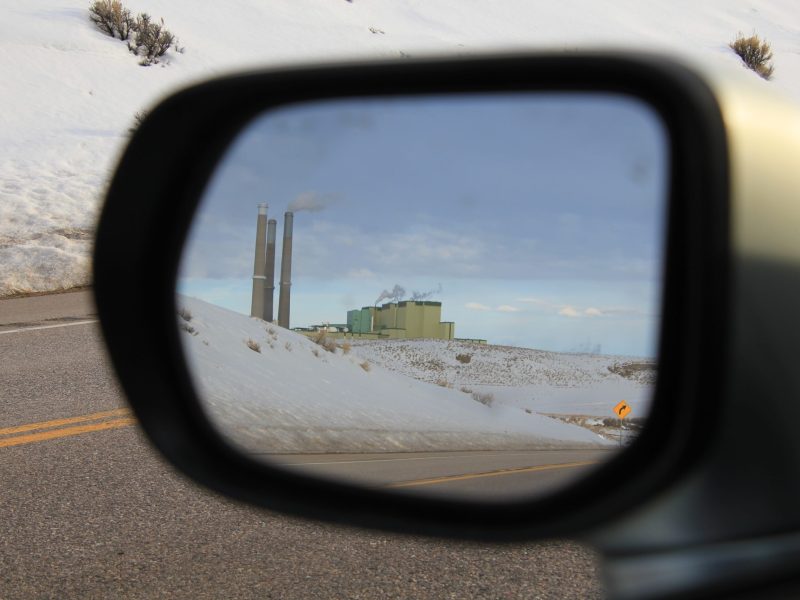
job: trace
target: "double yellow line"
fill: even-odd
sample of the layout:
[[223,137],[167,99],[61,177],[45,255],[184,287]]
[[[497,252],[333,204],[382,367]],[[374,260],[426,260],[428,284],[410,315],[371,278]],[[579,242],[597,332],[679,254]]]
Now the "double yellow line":
[[55,420],[33,423],[0,429],[0,448],[32,443],[98,431],[112,429],[133,425],[137,422],[132,416],[130,410],[126,408],[112,410]]

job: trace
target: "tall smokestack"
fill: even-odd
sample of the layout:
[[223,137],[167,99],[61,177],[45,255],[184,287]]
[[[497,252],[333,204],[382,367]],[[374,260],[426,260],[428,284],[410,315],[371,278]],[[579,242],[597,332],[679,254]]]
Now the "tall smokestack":
[[271,322],[274,320],[273,309],[275,281],[274,283],[275,271],[275,259],[276,225],[277,223],[275,219],[269,219],[267,223],[266,262],[265,298],[264,305],[264,320]]
[[254,270],[252,292],[251,316],[264,319],[264,314],[266,251],[265,253],[266,240],[267,218],[267,204],[258,204],[257,227],[255,249]]
[[279,306],[278,313],[278,324],[282,327],[289,328],[290,320],[290,297],[291,275],[293,212],[286,211],[285,216],[282,255],[282,261],[280,279]]

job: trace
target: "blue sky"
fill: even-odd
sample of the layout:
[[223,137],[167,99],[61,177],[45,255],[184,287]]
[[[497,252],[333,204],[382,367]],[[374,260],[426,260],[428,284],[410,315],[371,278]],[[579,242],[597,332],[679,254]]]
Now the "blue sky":
[[407,293],[434,291],[430,299],[443,301],[443,320],[456,321],[456,336],[485,338],[491,342],[563,351],[587,351],[653,357],[660,306],[668,140],[657,115],[639,101],[609,94],[518,94],[339,100],[290,106],[265,114],[246,127],[219,165],[201,203],[182,264],[179,291],[245,313],[249,313],[257,204],[267,202],[270,217],[278,220],[279,248],[285,209],[295,208],[291,326],[345,321],[346,310],[372,304],[384,290],[399,284]]

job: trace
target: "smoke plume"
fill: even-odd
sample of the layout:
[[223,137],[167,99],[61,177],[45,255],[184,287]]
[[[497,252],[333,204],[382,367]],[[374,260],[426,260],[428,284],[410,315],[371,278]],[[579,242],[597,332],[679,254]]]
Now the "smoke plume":
[[374,304],[378,304],[381,300],[387,299],[394,302],[398,302],[405,296],[406,292],[402,286],[395,284],[391,291],[385,290],[381,293],[375,301]]
[[442,286],[440,282],[435,289],[425,292],[413,291],[411,297],[411,301],[419,301],[427,299],[436,294],[440,294],[442,291]]
[[292,212],[318,212],[323,210],[329,206],[333,201],[332,197],[319,195],[315,192],[305,192],[300,194],[288,204],[287,211]]

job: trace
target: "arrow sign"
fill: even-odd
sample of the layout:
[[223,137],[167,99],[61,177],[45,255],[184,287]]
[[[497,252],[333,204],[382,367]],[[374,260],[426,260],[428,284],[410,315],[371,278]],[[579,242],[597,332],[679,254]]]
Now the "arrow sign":
[[614,408],[614,412],[618,419],[623,419],[632,411],[631,407],[627,403],[627,402],[623,400],[617,404]]

